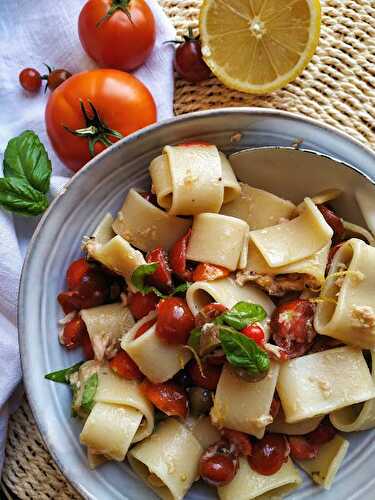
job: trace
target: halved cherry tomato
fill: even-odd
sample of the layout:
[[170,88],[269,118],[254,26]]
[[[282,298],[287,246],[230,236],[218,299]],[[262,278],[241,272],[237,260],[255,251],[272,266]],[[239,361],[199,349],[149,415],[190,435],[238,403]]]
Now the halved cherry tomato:
[[177,297],[171,297],[160,301],[158,308],[158,314],[156,326],[156,335],[165,342],[171,344],[185,344],[189,336],[190,332],[195,326],[194,318],[185,300]]
[[274,420],[280,412],[281,404],[280,400],[276,392],[275,393],[271,404],[270,411],[270,415],[271,415]]
[[62,335],[62,344],[69,350],[75,349],[82,344],[82,340],[84,335],[87,331],[86,326],[83,320],[78,316],[65,324]]
[[66,276],[66,280],[68,285],[68,289],[71,290],[77,289],[79,286],[83,277],[90,271],[91,267],[85,258],[80,258],[80,259],[73,261],[70,265],[67,271]]
[[248,457],[248,461],[251,468],[260,474],[267,476],[272,475],[279,471],[283,464],[287,462],[290,451],[290,448],[286,438],[280,434],[268,433],[261,440],[257,440],[253,445],[253,451],[252,455]]
[[238,455],[248,456],[252,454],[252,444],[248,435],[242,432],[230,429],[225,428],[221,430],[221,435],[236,448]]
[[276,344],[285,350],[290,358],[294,358],[305,354],[310,348],[316,335],[316,332],[313,326],[314,306],[310,301],[298,299],[283,304],[277,307],[274,311],[271,318],[271,333]]
[[182,237],[176,241],[170,250],[169,255],[169,261],[172,269],[175,274],[180,278],[187,281],[192,281],[192,271],[187,268],[187,261],[186,256],[187,248],[191,234],[191,229],[189,229],[187,233]]
[[332,425],[328,418],[325,418],[319,425],[315,430],[306,435],[306,437],[311,444],[320,446],[328,442],[334,438],[337,433],[336,429]]
[[172,381],[158,384],[152,384],[149,380],[145,380],[141,383],[140,387],[145,396],[160,410],[170,416],[177,416],[183,418],[187,417],[188,409],[188,398],[184,389]]
[[210,303],[203,307],[195,318],[195,323],[197,328],[201,328],[204,324],[212,322],[216,318],[222,314],[228,311],[228,308],[222,304],[216,303]]
[[157,263],[158,265],[157,269],[153,274],[149,276],[149,280],[155,287],[160,288],[166,290],[170,288],[172,284],[172,279],[171,272],[165,251],[160,247],[158,247],[147,254],[146,259],[146,263]]
[[81,300],[78,291],[74,290],[75,291],[62,292],[58,295],[57,299],[65,314],[68,314],[72,312],[77,311],[81,309]]
[[187,368],[189,374],[194,384],[194,385],[210,390],[215,390],[219,381],[222,369],[222,366],[211,365],[207,363],[201,362],[203,374],[201,373],[201,369],[196,361],[191,361]]
[[342,219],[337,216],[334,212],[334,211],[322,204],[323,205],[318,205],[318,208],[328,225],[333,229],[335,238],[339,238],[338,239],[342,237],[345,231],[345,229],[343,225]]
[[134,339],[136,339],[141,336],[147,331],[155,324],[156,320],[155,318],[144,323],[137,331],[134,337]]
[[155,309],[160,299],[153,293],[151,293],[144,295],[139,292],[133,294],[129,294],[128,298],[130,311],[135,319],[138,320],[142,318]]
[[86,360],[90,360],[95,358],[95,354],[92,345],[91,340],[87,331],[82,335],[82,346],[85,357]]
[[315,445],[311,443],[303,436],[289,436],[288,439],[290,447],[290,453],[293,458],[297,460],[310,460],[316,458],[318,454],[319,450],[319,446]]
[[200,281],[212,281],[224,278],[229,276],[230,272],[227,268],[207,263],[200,263],[194,271],[193,276],[193,282]]
[[[73,171],[77,171],[90,160],[92,156],[104,150],[110,144],[131,133],[156,121],[156,107],[152,96],[148,89],[135,77],[122,71],[111,69],[98,69],[79,73],[72,76],[51,93],[46,108],[45,116],[47,131],[56,153],[62,162]],[[86,114],[90,122],[85,118],[81,105],[81,101]],[[97,114],[95,117],[90,102],[94,107]],[[88,147],[91,140],[92,154]]]
[[143,375],[135,363],[125,351],[121,350],[110,360],[109,364],[111,368],[119,377],[124,378],[128,380],[143,380]]
[[224,486],[232,481],[238,469],[239,463],[237,451],[234,448],[227,440],[221,440],[208,448],[202,456],[201,456],[199,464],[199,473],[202,479],[211,486]]
[[131,71],[142,65],[152,51],[155,40],[155,21],[151,10],[144,0],[89,0],[82,9],[79,17],[78,26],[80,40],[85,51],[101,66]]
[[258,325],[254,324],[250,324],[242,330],[241,329],[241,333],[250,339],[255,341],[260,347],[264,346],[265,340],[266,340],[264,330]]

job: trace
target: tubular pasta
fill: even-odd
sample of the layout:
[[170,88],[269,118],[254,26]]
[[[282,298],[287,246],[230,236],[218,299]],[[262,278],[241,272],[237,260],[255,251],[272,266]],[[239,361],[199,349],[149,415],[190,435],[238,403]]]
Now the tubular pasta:
[[[364,431],[375,427],[375,399],[371,399],[362,404],[361,403],[343,408],[330,414],[331,423],[339,430],[345,432]],[[372,377],[375,384],[375,352],[371,350],[372,370]]]
[[281,408],[279,412],[274,421],[266,429],[271,432],[284,434],[289,435],[304,435],[309,433],[315,430],[323,419],[324,415],[314,417],[295,423],[287,423],[285,420],[285,416]]
[[259,439],[263,437],[267,425],[271,423],[273,419],[270,414],[270,409],[274,393],[279,372],[279,364],[271,361],[271,366],[268,375],[262,380],[258,382],[249,382],[242,379],[237,376],[229,365],[225,365],[221,374],[217,388],[214,401],[214,405],[211,411],[211,418],[214,425],[220,428],[226,427],[232,429],[244,432],[255,436]]
[[297,464],[313,479],[313,481],[322,486],[326,489],[330,489],[338,470],[342,463],[348,450],[349,442],[337,434],[332,440],[320,447],[319,454],[315,459],[302,461],[296,460]]
[[121,304],[111,304],[107,305],[81,310],[80,314],[86,326],[92,345],[95,355],[95,359],[102,361],[105,355],[108,357],[115,354],[121,338],[123,334],[131,328],[134,324],[134,320],[129,309]]
[[322,290],[321,295],[324,300],[318,304],[314,322],[314,326],[318,333],[335,338],[349,344],[356,345],[365,349],[375,349],[375,249],[358,239],[351,239],[344,244],[336,254],[330,268],[330,273]]
[[330,242],[333,232],[316,206],[309,198],[305,198],[304,209],[300,215],[294,219],[271,227],[250,232],[250,238],[258,249],[270,267],[278,267],[287,265],[310,256],[320,250]]
[[150,251],[158,247],[169,250],[174,243],[187,232],[191,224],[190,220],[175,217],[165,212],[148,201],[143,197],[134,189],[130,189],[125,201],[112,226],[114,231],[136,247],[143,251]]
[[144,375],[153,383],[161,383],[173,377],[191,358],[191,352],[183,346],[168,344],[159,339],[155,332],[155,324],[141,336],[135,339],[135,336],[138,330],[145,322],[150,320],[151,316],[148,315],[134,325],[134,326],[122,339],[121,346],[129,355],[137,365]]
[[227,485],[218,488],[218,493],[220,500],[250,500],[258,498],[266,500],[277,499],[281,498],[302,485],[302,477],[290,458],[281,468],[277,473],[267,476],[258,473],[251,468],[245,458],[241,457],[240,462],[239,469],[233,480]]
[[247,243],[248,232],[249,230],[247,223],[238,219],[218,214],[209,213],[205,213],[195,216],[193,224],[192,231],[187,250],[187,258],[199,262],[209,263],[225,267],[233,271],[237,269],[239,266],[244,247]]
[[203,449],[192,433],[183,425],[172,417],[159,424],[154,434],[149,438],[131,449],[128,455],[129,464],[139,477],[161,498],[167,500],[181,500],[198,477],[198,465]]
[[109,460],[103,455],[95,453],[91,450],[88,447],[87,452],[87,459],[89,467],[92,470],[107,462]]
[[241,219],[247,223],[251,230],[261,229],[278,224],[285,219],[291,219],[295,212],[296,207],[293,203],[278,197],[273,194],[263,190],[254,188],[244,183],[240,183],[241,191],[240,197],[222,207],[220,213],[224,215],[235,217]]
[[197,418],[190,418],[186,419],[185,424],[193,434],[200,444],[205,451],[206,449],[210,446],[219,441],[221,436],[216,427],[212,425],[210,417],[206,416],[201,416]]
[[285,415],[286,423],[292,423],[297,422],[328,413],[353,404],[369,400],[375,396],[375,387],[365,360],[361,351],[353,347],[345,346],[296,358],[282,364],[277,385],[277,389]]

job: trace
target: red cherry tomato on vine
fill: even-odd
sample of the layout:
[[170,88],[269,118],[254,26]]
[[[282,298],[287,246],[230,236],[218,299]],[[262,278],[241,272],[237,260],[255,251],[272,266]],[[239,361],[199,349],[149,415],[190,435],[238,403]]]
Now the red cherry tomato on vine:
[[274,474],[279,471],[283,464],[287,462],[290,451],[289,445],[286,438],[283,435],[270,433],[265,435],[262,439],[253,443],[253,450],[252,455],[248,457],[248,461],[251,468],[260,474],[268,476]]
[[237,452],[233,448],[227,440],[221,440],[208,448],[202,456],[201,456],[199,464],[199,473],[202,479],[211,486],[224,486],[232,481],[238,469],[239,464]]
[[177,416],[183,418],[187,417],[188,409],[188,398],[184,389],[172,381],[158,384],[153,384],[147,380],[145,380],[141,383],[140,387],[145,396],[160,410],[170,416]]
[[273,339],[277,345],[285,350],[290,358],[298,357],[306,353],[310,348],[314,340],[316,333],[313,326],[314,308],[313,304],[307,300],[296,299],[296,300],[282,304],[275,309],[272,315],[270,326]]
[[75,349],[77,347],[82,344],[83,337],[87,332],[86,326],[83,320],[78,316],[67,323],[64,326],[61,340],[63,345],[69,350]]
[[125,351],[121,350],[110,360],[109,364],[112,370],[120,377],[129,380],[143,380],[143,375],[135,363]]
[[82,258],[72,262],[69,267],[66,274],[66,279],[68,286],[68,290],[73,290],[79,287],[80,284],[83,277],[90,271],[91,267],[86,259]]
[[156,107],[152,96],[146,87],[133,76],[122,71],[107,69],[98,69],[73,75],[50,94],[46,109],[45,116],[47,131],[56,153],[64,164],[73,171],[77,171],[81,168],[94,156],[121,138],[156,121]]
[[222,366],[218,366],[202,362],[200,367],[196,361],[192,361],[188,366],[187,370],[192,380],[194,385],[210,390],[215,390],[219,381],[222,369]]
[[89,0],[82,9],[79,17],[78,26],[80,41],[86,53],[101,66],[127,71],[131,71],[142,65],[151,53],[155,40],[155,21],[151,10],[144,0],[106,0]]
[[20,72],[19,76],[19,80],[22,87],[29,92],[35,93],[39,91],[41,87],[42,82],[42,78],[40,72],[33,68],[25,68]]
[[128,299],[130,311],[135,319],[138,320],[142,318],[155,309],[160,299],[153,293],[146,294],[144,295],[139,292],[133,294],[129,294]]
[[259,346],[264,346],[265,340],[265,334],[262,328],[258,325],[254,324],[250,324],[241,331],[241,333],[250,339],[255,341]]
[[180,43],[176,50],[175,59],[175,69],[181,77],[187,81],[194,83],[208,79],[211,75],[211,71],[202,58],[201,45],[199,38],[194,38],[191,28],[189,30],[189,36],[184,37],[184,42]]
[[190,332],[195,326],[194,318],[185,300],[177,297],[171,297],[161,301],[158,306],[158,314],[156,326],[156,335],[162,340],[170,344],[185,344],[189,336]]
[[157,269],[153,274],[149,276],[149,282],[157,288],[166,289],[170,288],[172,284],[172,279],[171,272],[165,251],[160,247],[158,247],[147,254],[146,259],[146,263],[157,263],[158,265]]
[[191,229],[185,234],[185,235],[175,242],[169,252],[169,261],[172,269],[174,273],[182,279],[188,281],[192,281],[192,271],[187,268],[187,260],[186,258],[187,248],[191,233]]

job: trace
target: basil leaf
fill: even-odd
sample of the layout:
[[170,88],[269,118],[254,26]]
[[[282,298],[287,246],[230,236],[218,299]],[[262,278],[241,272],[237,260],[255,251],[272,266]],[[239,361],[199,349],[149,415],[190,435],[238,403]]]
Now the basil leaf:
[[183,283],[174,288],[173,293],[170,295],[175,295],[181,293],[185,293],[188,289],[191,284],[192,283],[186,282],[184,283]]
[[42,193],[33,188],[27,181],[19,178],[12,178],[8,177],[0,179],[0,205],[6,209],[21,215],[40,215],[48,206],[48,200],[45,194]]
[[145,284],[145,279],[156,271],[158,267],[159,263],[152,263],[138,266],[133,273],[131,277],[131,281],[137,290],[139,290],[143,295],[154,292],[158,297],[162,298],[166,298],[174,295],[180,293],[185,293],[190,285],[191,284],[187,282],[179,285],[174,289],[170,295],[166,295],[159,291],[156,287]]
[[223,314],[221,317],[224,321],[226,323],[231,326],[237,330],[241,330],[247,326],[252,323],[261,321],[266,318],[266,312],[263,307],[257,304],[250,303],[242,301],[237,303],[229,312]]
[[98,385],[98,377],[97,373],[90,376],[85,384],[82,396],[81,406],[85,411],[90,412],[95,404],[95,400],[94,400]]
[[266,352],[259,348],[255,342],[232,328],[226,327],[221,327],[219,337],[225,354],[229,363],[236,367],[245,369],[249,375],[255,377],[268,371],[270,366],[270,361]]
[[46,379],[59,383],[69,384],[69,377],[74,373],[79,370],[80,366],[82,365],[83,361],[82,361],[70,367],[57,371],[49,373],[45,375],[45,379]]
[[191,331],[188,341],[188,345],[193,348],[196,352],[199,352],[200,345],[200,341],[201,335],[202,333],[200,328],[196,328]]
[[51,162],[44,146],[40,141],[39,138],[33,131],[27,130],[20,135],[14,138],[9,141],[4,154],[4,159],[3,168],[5,177],[17,178],[26,182],[34,188],[42,193],[47,193],[50,183],[50,178],[52,170]]

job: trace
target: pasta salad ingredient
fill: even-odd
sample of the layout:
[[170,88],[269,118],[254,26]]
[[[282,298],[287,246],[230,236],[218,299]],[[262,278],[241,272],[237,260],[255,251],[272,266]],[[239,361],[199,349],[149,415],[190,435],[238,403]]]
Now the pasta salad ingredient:
[[195,323],[198,328],[202,327],[205,324],[211,322],[220,316],[224,313],[228,311],[227,307],[222,304],[216,303],[212,303],[205,305],[195,317]]
[[110,361],[109,364],[112,370],[119,376],[128,380],[142,380],[143,376],[141,372],[138,367],[130,357],[125,351],[120,350]]
[[171,297],[160,301],[158,308],[158,315],[156,325],[156,335],[165,342],[171,344],[185,344],[191,331],[195,325],[194,318],[185,300],[177,297]]
[[177,416],[183,418],[187,416],[189,407],[188,402],[188,398],[185,390],[172,381],[159,384],[153,384],[147,380],[144,380],[141,384],[141,390],[150,401],[161,411],[170,416]]
[[193,273],[193,278],[192,276],[193,281],[213,281],[219,279],[225,278],[225,277],[229,276],[230,272],[229,270],[223,267],[205,263],[200,263],[195,269]]
[[72,262],[69,267],[66,274],[66,279],[69,290],[73,290],[79,287],[81,283],[82,279],[91,269],[91,267],[88,262],[85,258],[81,258]]
[[155,21],[151,10],[144,0],[89,0],[83,7],[80,14],[78,24],[79,36],[83,47],[87,54],[101,66],[127,71],[131,71],[142,65],[151,53],[155,40]]
[[284,435],[269,433],[264,438],[253,443],[253,450],[252,455],[248,457],[248,461],[251,468],[260,474],[268,476],[276,473],[281,468],[283,464],[287,462],[290,451],[289,444]]
[[290,436],[288,439],[290,447],[290,453],[293,458],[297,460],[310,460],[316,458],[318,454],[319,449],[318,445],[313,444],[306,439],[305,437],[301,436]]
[[128,296],[128,304],[132,314],[136,320],[141,319],[155,309],[160,299],[152,292],[145,294],[138,292],[135,293],[130,293]]
[[290,358],[301,356],[309,350],[316,336],[316,332],[313,326],[314,306],[309,300],[296,299],[296,300],[282,304],[274,310],[271,320],[271,331],[273,339],[278,346],[285,350]]
[[334,231],[334,235],[336,239],[341,239],[345,232],[345,229],[341,218],[340,218],[335,214],[333,210],[324,205],[318,205],[318,207],[323,216],[326,221]]
[[156,321],[155,319],[151,319],[140,326],[136,333],[134,337],[134,339],[136,339],[143,335],[145,333],[154,325]]
[[246,456],[250,456],[252,453],[252,444],[248,435],[242,432],[231,429],[225,428],[221,430],[221,435],[230,443],[234,446],[238,455]]
[[238,455],[235,447],[225,440],[222,440],[208,448],[201,458],[199,464],[199,473],[202,479],[211,486],[222,486],[232,481],[238,469],[239,464],[238,459]]
[[201,362],[199,365],[196,361],[192,361],[188,367],[188,371],[193,382],[196,386],[210,390],[215,390],[217,386],[221,373],[221,367],[208,364],[209,363]]
[[158,247],[147,254],[146,258],[146,262],[150,264],[154,263],[158,264],[156,269],[149,277],[149,282],[154,286],[159,289],[167,291],[171,288],[172,284],[172,279],[171,272],[167,258],[166,252],[160,247]]
[[61,339],[61,343],[67,348],[65,349],[71,350],[76,348],[82,344],[83,337],[87,332],[86,325],[80,317],[75,317],[65,325],[63,331]]
[[264,331],[259,325],[253,324],[252,325],[248,325],[248,326],[241,330],[241,333],[245,335],[247,337],[256,342],[260,347],[264,346],[265,340],[265,335]]
[[186,254],[187,250],[187,246],[190,238],[191,233],[191,229],[185,234],[185,235],[175,242],[171,249],[169,253],[169,261],[172,269],[175,274],[181,279],[188,281],[192,281],[192,271],[188,268]]
[[84,354],[86,360],[92,360],[96,357],[95,356],[94,350],[88,333],[86,328],[86,330],[83,334],[81,343]]
[[336,429],[334,428],[329,419],[324,419],[315,430],[308,434],[307,437],[310,443],[320,446],[328,442],[334,438],[337,433]]
[[83,362],[79,362],[68,368],[67,368],[44,375],[46,379],[51,380],[55,382],[67,384],[70,384],[70,376],[78,371]]
[[213,404],[213,393],[210,391],[201,387],[191,387],[188,391],[189,401],[190,405],[190,412],[192,416],[197,417],[208,414]]

